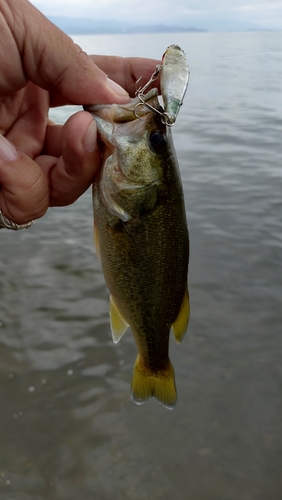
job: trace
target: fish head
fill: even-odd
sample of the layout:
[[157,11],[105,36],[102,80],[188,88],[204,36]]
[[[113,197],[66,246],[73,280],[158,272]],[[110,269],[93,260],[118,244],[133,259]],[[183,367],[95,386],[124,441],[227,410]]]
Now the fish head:
[[144,105],[138,98],[132,99],[130,103],[125,105],[99,105],[88,108],[95,119],[102,144],[102,167],[99,182],[99,190],[104,204],[109,212],[126,222],[131,218],[135,218],[153,209],[157,201],[158,194],[165,180],[167,159],[171,156],[170,149],[169,131],[162,120],[161,109],[157,95],[157,89],[153,89],[144,96]]

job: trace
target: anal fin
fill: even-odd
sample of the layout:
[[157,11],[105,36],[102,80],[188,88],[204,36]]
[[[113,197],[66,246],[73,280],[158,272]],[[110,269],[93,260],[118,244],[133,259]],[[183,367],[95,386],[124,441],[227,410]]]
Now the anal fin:
[[118,343],[121,338],[129,326],[120,313],[111,295],[110,300],[110,316],[111,328],[112,336],[114,343]]

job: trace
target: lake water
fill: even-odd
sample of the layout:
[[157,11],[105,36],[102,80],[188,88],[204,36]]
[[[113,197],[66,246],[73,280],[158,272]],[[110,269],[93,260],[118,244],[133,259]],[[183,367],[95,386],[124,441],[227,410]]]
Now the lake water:
[[[111,340],[108,311],[108,292],[93,249],[92,237],[93,223],[90,190],[71,207],[52,209],[28,231],[1,231],[0,296],[0,500],[158,500],[282,500],[282,261],[282,33],[255,33],[130,35],[74,37],[87,52],[159,58],[170,43],[177,43],[186,51],[191,69],[191,78],[185,102],[172,133],[182,174],[191,244],[189,283],[191,299],[191,320],[186,337],[178,347],[171,338],[170,351],[176,374],[178,405],[174,411],[168,411],[153,400],[142,406],[135,406],[129,398],[130,384],[136,349],[132,336],[128,332],[117,346]],[[75,110],[69,107],[52,111],[53,118],[62,123]]]

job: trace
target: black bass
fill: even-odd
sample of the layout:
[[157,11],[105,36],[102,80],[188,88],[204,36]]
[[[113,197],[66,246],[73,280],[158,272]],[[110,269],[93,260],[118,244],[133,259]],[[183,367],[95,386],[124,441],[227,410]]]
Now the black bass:
[[[103,163],[100,175],[93,184],[93,196],[96,252],[101,263],[105,279],[110,292],[110,317],[113,340],[117,343],[130,325],[138,349],[131,389],[132,400],[139,405],[152,397],[168,408],[173,408],[177,400],[173,368],[168,356],[170,331],[172,327],[177,342],[181,341],[186,331],[189,317],[189,304],[187,283],[189,244],[182,186],[175,152],[172,141],[170,128],[165,126],[157,96],[157,90],[153,89],[143,96],[144,106],[137,98],[127,105],[99,105],[86,108],[95,118],[103,145]],[[138,104],[138,118],[135,109]]]

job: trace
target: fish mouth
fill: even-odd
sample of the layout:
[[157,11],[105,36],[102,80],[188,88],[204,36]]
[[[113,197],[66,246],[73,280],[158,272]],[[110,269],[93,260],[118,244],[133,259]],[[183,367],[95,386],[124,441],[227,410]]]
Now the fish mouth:
[[[97,124],[99,145],[101,153],[101,162],[103,167],[98,179],[100,194],[104,204],[110,214],[117,217],[125,223],[141,215],[136,208],[139,202],[148,212],[148,204],[151,210],[150,199],[155,200],[160,179],[156,178],[147,186],[147,177],[145,185],[124,171],[121,167],[120,155],[126,155],[125,151],[134,150],[136,158],[139,150],[139,159],[144,161],[142,153],[142,146],[138,149],[143,143],[147,146],[147,138],[151,128],[155,126],[155,113],[150,109],[160,107],[158,100],[158,89],[151,89],[144,97],[144,103],[140,101],[139,97],[132,99],[130,103],[123,105],[103,105],[85,106],[85,110],[90,111]],[[134,199],[134,209],[129,209],[129,198]],[[138,105],[138,116],[135,111]],[[133,160],[126,162],[131,165]],[[133,169],[129,168],[129,173]]]
[[[143,96],[141,101],[139,97],[132,98],[129,103],[122,105],[113,104],[105,105],[101,104],[89,105],[84,105],[84,110],[90,112],[95,118],[99,117],[112,123],[115,124],[131,122],[136,120],[140,121],[149,113],[151,113],[151,109],[145,105],[151,101],[153,102],[149,104],[156,109],[161,108],[158,99],[158,90],[154,88],[150,90]],[[138,106],[138,112],[136,111]]]
[[[137,140],[144,134],[146,128],[151,120],[154,119],[152,109],[161,109],[158,99],[158,90],[155,88],[146,93],[143,99],[144,103],[140,101],[139,97],[135,97],[128,103],[124,105],[110,104],[112,105],[105,105],[99,104],[91,106],[84,106],[85,110],[91,113],[96,122],[101,141],[107,148],[100,148],[107,151],[106,156],[109,156],[111,151],[117,146],[118,138],[122,136],[134,138]],[[150,107],[147,107],[147,102]]]

